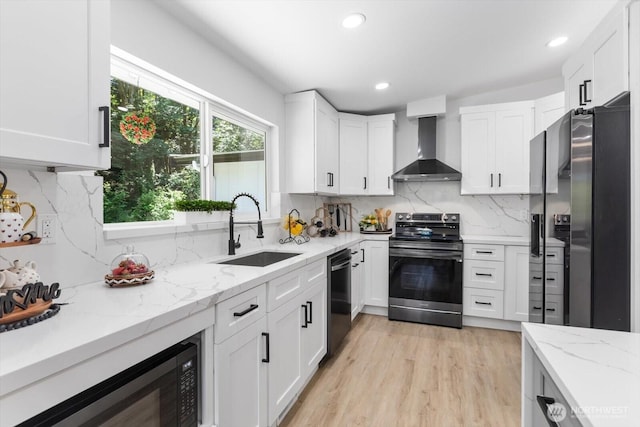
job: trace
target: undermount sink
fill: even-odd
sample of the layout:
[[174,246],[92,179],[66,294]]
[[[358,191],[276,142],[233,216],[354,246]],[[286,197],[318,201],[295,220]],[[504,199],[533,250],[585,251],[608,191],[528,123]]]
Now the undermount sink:
[[262,252],[230,259],[222,262],[215,262],[218,264],[223,264],[247,266],[264,267],[287,259],[302,254],[300,253],[283,252],[267,251]]

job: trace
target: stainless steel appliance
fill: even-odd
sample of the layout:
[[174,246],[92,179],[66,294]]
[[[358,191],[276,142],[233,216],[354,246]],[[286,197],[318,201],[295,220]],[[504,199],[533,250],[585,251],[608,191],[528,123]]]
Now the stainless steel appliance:
[[326,358],[331,357],[337,349],[351,328],[351,254],[348,248],[328,257],[328,272],[327,297],[328,301],[327,334],[327,353]]
[[30,419],[24,422],[19,426],[105,426],[135,426],[194,427],[198,425],[199,415],[199,392],[198,339],[195,337],[182,343],[177,344]]
[[[550,269],[547,258],[550,253],[549,240],[556,232],[565,245],[565,281],[561,296],[565,310],[562,323],[566,325],[628,331],[630,327],[630,120],[629,92],[620,95],[604,105],[590,110],[579,109],[568,113],[531,141],[530,149],[531,171],[530,179],[531,187],[530,201],[531,227],[530,277],[541,277],[541,282],[530,281],[530,321],[548,323],[549,302],[556,296],[550,294]],[[564,228],[554,223],[554,214],[567,214]]]
[[463,245],[460,235],[460,215],[456,213],[395,213],[395,232],[389,241],[389,298],[388,319],[399,320],[462,328],[463,270]]

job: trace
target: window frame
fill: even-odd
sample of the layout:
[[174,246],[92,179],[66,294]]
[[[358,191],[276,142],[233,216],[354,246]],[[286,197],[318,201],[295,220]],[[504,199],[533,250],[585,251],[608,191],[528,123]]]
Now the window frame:
[[[138,86],[140,81],[152,83],[153,88],[141,87],[162,96],[198,109],[200,114],[200,163],[202,170],[200,175],[201,183],[201,198],[213,200],[214,184],[213,167],[212,116],[217,117],[253,131],[265,133],[264,151],[265,173],[264,178],[265,200],[261,210],[266,223],[279,221],[277,209],[272,205],[271,158],[272,144],[276,144],[277,127],[271,123],[232,104],[112,45],[111,50],[111,76]],[[103,223],[103,228],[106,239],[119,239],[126,235],[132,237],[180,232],[195,231],[193,226],[184,227],[176,225],[173,220],[115,223]],[[201,225],[198,229],[221,229],[227,221]],[[239,218],[252,218],[256,214],[250,213],[233,214]]]

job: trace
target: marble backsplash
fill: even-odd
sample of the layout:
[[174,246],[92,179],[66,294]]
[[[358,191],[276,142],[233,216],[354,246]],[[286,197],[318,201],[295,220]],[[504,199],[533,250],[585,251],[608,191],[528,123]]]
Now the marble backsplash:
[[[45,283],[58,282],[64,287],[99,282],[108,271],[112,261],[128,244],[134,244],[137,251],[148,255],[152,267],[193,262],[227,254],[228,226],[220,229],[170,233],[141,237],[106,239],[103,229],[102,210],[102,178],[90,174],[54,173],[3,168],[9,177],[9,188],[17,192],[21,200],[33,203],[40,214],[56,214],[58,219],[55,244],[42,244],[0,249],[0,270],[16,259],[35,261]],[[387,197],[330,197],[278,194],[280,210],[271,214],[276,218],[281,218],[293,207],[299,210],[303,219],[310,220],[317,208],[328,202],[352,203],[352,229],[357,230],[357,224],[362,215],[374,212],[375,207],[394,211],[453,212],[460,213],[462,234],[512,236],[527,236],[528,230],[527,216],[528,196],[461,196],[458,182],[396,183],[396,195]],[[265,224],[265,239],[255,239],[255,227],[240,227],[236,230],[241,236],[242,248],[239,252],[248,251],[276,242],[288,234],[281,227],[282,221],[277,219]]]

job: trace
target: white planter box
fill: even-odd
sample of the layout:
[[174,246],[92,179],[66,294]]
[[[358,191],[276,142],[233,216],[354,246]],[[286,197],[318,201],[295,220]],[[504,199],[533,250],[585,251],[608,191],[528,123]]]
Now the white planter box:
[[211,213],[200,211],[174,211],[174,222],[178,224],[193,224],[202,223],[223,221],[228,219],[229,213],[228,211],[215,211]]

